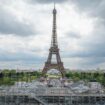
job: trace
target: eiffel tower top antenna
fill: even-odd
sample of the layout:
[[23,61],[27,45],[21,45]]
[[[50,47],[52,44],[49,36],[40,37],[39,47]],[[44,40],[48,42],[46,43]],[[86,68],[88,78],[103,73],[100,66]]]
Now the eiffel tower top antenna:
[[55,0],[54,2],[54,10],[55,8]]
[[58,46],[57,39],[57,34],[56,27],[57,29],[56,24],[56,17],[57,11],[55,7],[55,1],[54,3],[53,16],[53,23],[52,36],[51,46],[53,47],[57,46],[56,47]]

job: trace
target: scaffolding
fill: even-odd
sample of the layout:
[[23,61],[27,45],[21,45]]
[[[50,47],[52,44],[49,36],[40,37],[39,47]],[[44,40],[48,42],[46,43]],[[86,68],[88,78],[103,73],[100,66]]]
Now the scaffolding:
[[[103,92],[100,91],[102,91],[101,88],[97,88],[97,87],[90,91],[91,90],[85,91],[76,91],[79,89],[79,90],[88,89],[87,87],[83,88],[83,83],[81,86],[81,82],[75,83],[74,84],[67,87],[67,86],[62,85],[61,81],[57,80],[50,80],[53,82],[49,85],[44,81],[45,82],[41,82],[37,80],[31,81],[31,78],[27,73],[28,77],[27,82],[22,81],[18,80],[15,84],[10,86],[8,85],[1,85],[0,88],[0,105],[105,105],[105,92],[103,87]],[[76,84],[77,85],[80,84],[79,86],[75,88]],[[14,76],[11,77],[14,78]],[[12,78],[11,80],[13,80]],[[75,90],[76,88],[77,90]]]
[[50,88],[48,87],[44,90],[45,89],[41,90],[39,89],[41,88],[35,89],[31,92],[32,88],[17,88],[19,87],[12,88],[12,92],[10,88],[11,87],[5,87],[5,91],[1,91],[0,94],[0,105],[105,105],[105,96],[104,92],[103,94],[93,93],[95,94],[87,93],[78,94],[76,93],[77,94],[71,93],[72,92],[68,89],[63,87],[57,88],[54,87]]

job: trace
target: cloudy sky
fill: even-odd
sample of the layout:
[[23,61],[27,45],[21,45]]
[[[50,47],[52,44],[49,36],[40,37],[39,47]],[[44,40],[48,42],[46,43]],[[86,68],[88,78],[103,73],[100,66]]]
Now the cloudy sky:
[[[26,69],[36,69],[43,68],[45,60],[46,61],[47,60],[48,52],[50,46],[52,31],[52,14],[53,4],[54,0],[0,0],[0,69],[8,68],[13,69],[11,68]],[[75,69],[88,69],[105,68],[105,0],[55,0],[56,4],[57,14],[57,32],[59,45],[60,49],[60,53],[63,61],[66,68]]]

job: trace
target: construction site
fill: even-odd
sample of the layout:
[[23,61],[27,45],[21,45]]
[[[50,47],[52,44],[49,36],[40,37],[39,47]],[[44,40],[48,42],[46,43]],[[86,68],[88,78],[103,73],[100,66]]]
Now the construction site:
[[[1,86],[0,89],[0,105],[105,105],[105,95],[104,88],[100,87],[96,82],[92,82],[92,86],[88,85],[85,84],[81,81],[77,83],[71,83],[63,82],[60,80],[56,79],[53,79],[49,81],[48,79],[46,82],[46,80],[42,82],[43,81],[33,81],[29,83],[23,82],[18,82],[13,86]],[[93,86],[95,86],[94,90],[93,87]]]

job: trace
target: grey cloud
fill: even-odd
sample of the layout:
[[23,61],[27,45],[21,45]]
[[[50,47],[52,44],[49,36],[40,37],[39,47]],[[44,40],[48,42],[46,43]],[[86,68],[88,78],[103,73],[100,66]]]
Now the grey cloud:
[[64,56],[67,57],[72,57],[70,58],[75,57],[84,58],[85,60],[85,57],[89,57],[98,58],[99,57],[100,59],[100,57],[104,58],[105,56],[105,45],[104,47],[105,43],[104,42],[96,44],[94,43],[89,42],[91,43],[84,43],[84,45],[80,46],[84,49],[80,51],[76,50],[78,51],[75,51],[65,52]]
[[62,3],[68,1],[66,0],[28,0],[28,2],[33,3],[38,3],[42,4],[49,3],[47,4],[51,3],[55,3],[53,2],[58,3]]
[[77,33],[75,32],[69,32],[65,34],[68,36],[66,37],[72,38],[76,38],[77,39],[82,37]]
[[25,61],[26,62],[37,61],[37,62],[42,60],[44,58],[36,56],[32,54],[21,52],[20,54],[19,52],[15,53],[4,52],[0,52],[0,61]]
[[[103,18],[105,21],[105,12],[104,14],[105,10],[105,0],[102,0],[102,1],[99,6],[100,7],[96,7],[95,13],[93,10],[93,14],[98,17]],[[105,22],[104,21],[104,23],[105,23]]]
[[96,7],[100,5],[99,4],[104,0],[69,0],[72,2],[76,4],[77,4],[78,7],[83,10],[85,9],[89,9],[87,10],[94,8],[98,8]]
[[105,63],[105,56],[104,58],[102,57],[86,57],[84,60],[84,57],[81,61],[80,66],[79,64],[80,68],[83,67],[87,70],[88,68],[92,68],[90,69],[94,68],[93,69],[101,67],[100,65],[104,63]]
[[11,69],[17,69],[17,67],[20,69],[24,70],[24,68],[27,69],[33,68],[34,70],[34,68],[37,69],[41,66],[42,63],[43,65],[44,59],[43,57],[40,57],[36,55],[31,54],[26,52],[21,52],[23,51],[15,53],[3,52],[4,51],[0,52],[0,69],[5,69],[5,68],[9,69],[13,68]]
[[11,34],[23,36],[28,35],[35,34],[33,27],[30,25],[19,21],[16,17],[17,16],[12,15],[9,11],[8,13],[8,10],[2,9],[4,8],[0,7],[0,33],[4,34],[8,34],[6,35]]
[[101,64],[101,63],[105,62],[105,57],[94,57],[96,58],[92,57],[90,58],[88,58],[85,63],[88,65],[90,65],[94,66],[94,64],[97,68],[97,65]]
[[[97,9],[97,15],[98,19],[96,23],[93,25],[95,25],[95,29],[93,33],[91,33],[93,34],[86,37],[88,38],[84,39],[81,39],[81,43],[80,41],[79,46],[83,48],[83,50],[81,51],[72,51],[69,53],[66,52],[65,54],[66,58],[67,56],[72,57],[78,57],[85,58],[83,57],[87,58],[85,57],[101,58],[99,57],[104,58],[105,56],[105,33],[104,29],[105,31],[105,20],[103,17],[104,15],[102,12],[103,16],[98,14],[101,12],[98,12],[99,11],[104,10],[105,8],[105,0],[91,0],[93,1],[89,0],[85,1],[86,0],[74,0],[72,1],[78,3],[78,4],[81,9],[81,11],[87,12],[86,11],[82,8],[86,8],[87,10],[88,13],[89,12],[89,8],[91,12],[92,10],[93,15],[92,13],[93,16],[96,10],[94,8],[96,8]],[[92,8],[91,7],[90,9],[90,5],[93,5],[91,6]],[[104,19],[101,19],[99,18],[103,18]],[[101,6],[102,4],[102,8]],[[73,36],[75,36],[74,34]],[[93,6],[94,5],[96,6]]]
[[78,6],[81,11],[85,11],[86,12],[87,11],[90,15],[102,18],[105,18],[105,13],[104,15],[105,7],[105,0],[70,0],[70,1]]
[[87,57],[94,57],[92,58],[99,57],[105,57],[105,51],[102,51],[102,49],[97,49],[93,50],[89,50],[85,51],[86,50],[82,51],[80,51],[74,52],[76,51],[71,51],[68,53],[63,54],[65,58],[66,57],[73,58],[79,57],[80,58],[84,58],[85,59]]
[[[105,45],[104,47],[105,43],[105,34],[104,29],[100,28],[102,29],[96,30],[95,31],[92,35],[92,36],[89,37],[89,36],[84,39],[80,39],[80,42],[78,43],[79,45],[77,46],[79,46],[83,49],[81,50],[72,50],[71,52],[71,49],[68,53],[68,51],[62,53],[65,53],[63,55],[66,57],[72,57],[70,58],[75,57],[83,58],[90,57],[96,58],[100,57],[98,58],[103,57],[104,59],[105,55]],[[78,40],[77,38],[76,40]]]

